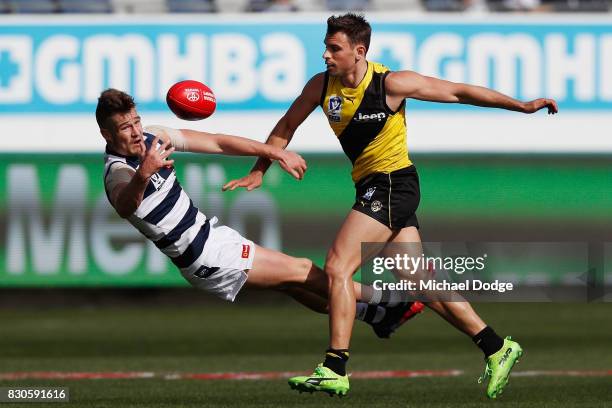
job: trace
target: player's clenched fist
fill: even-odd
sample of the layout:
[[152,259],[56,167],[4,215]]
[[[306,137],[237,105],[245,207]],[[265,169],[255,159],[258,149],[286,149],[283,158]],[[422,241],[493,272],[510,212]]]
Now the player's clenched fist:
[[159,171],[162,167],[169,167],[173,165],[174,160],[168,160],[169,155],[173,153],[175,149],[174,147],[168,148],[169,144],[169,140],[158,146],[159,136],[155,136],[152,142],[151,147],[147,150],[143,145],[141,156],[141,162],[138,170],[144,178],[148,178]]

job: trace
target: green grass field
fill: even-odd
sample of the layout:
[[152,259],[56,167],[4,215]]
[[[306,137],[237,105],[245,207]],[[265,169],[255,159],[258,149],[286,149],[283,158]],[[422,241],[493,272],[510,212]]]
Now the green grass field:
[[[281,302],[276,306],[239,303],[232,305],[207,305],[172,307],[118,307],[39,310],[0,310],[0,373],[44,371],[116,372],[143,371],[159,373],[189,373],[255,371],[310,371],[320,360],[327,343],[326,317],[314,314],[294,304]],[[285,380],[221,380],[217,381],[152,379],[44,380],[0,381],[0,386],[66,386],[70,388],[71,402],[48,404],[9,404],[5,406],[102,407],[448,407],[507,406],[534,407],[557,406],[567,407],[612,406],[612,376],[555,376],[513,377],[507,390],[498,401],[487,401],[483,388],[476,381],[483,367],[481,352],[470,342],[427,309],[423,314],[403,327],[391,340],[378,340],[362,322],[356,324],[349,367],[351,371],[380,370],[433,370],[460,369],[464,374],[455,377],[352,380],[349,397],[340,399],[318,394],[300,394],[290,391]],[[526,353],[515,371],[542,370],[612,370],[612,304],[484,304],[476,306],[483,316],[500,334],[511,334],[521,342]]]

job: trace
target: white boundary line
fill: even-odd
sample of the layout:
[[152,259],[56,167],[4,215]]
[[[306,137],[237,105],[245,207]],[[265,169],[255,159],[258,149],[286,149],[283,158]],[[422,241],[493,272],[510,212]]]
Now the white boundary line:
[[[112,379],[153,379],[176,380],[200,380],[204,381],[217,380],[270,380],[283,379],[298,375],[308,375],[304,372],[284,372],[280,371],[264,372],[231,372],[209,373],[166,373],[144,372],[74,372],[44,371],[42,372],[12,372],[0,373],[0,381],[10,381],[28,379],[63,380],[89,380]],[[358,371],[350,374],[351,378],[358,379],[416,378],[429,377],[454,377],[466,375],[464,371],[455,369],[447,370],[406,370],[384,371]],[[612,370],[529,370],[512,372],[512,377],[612,377]]]

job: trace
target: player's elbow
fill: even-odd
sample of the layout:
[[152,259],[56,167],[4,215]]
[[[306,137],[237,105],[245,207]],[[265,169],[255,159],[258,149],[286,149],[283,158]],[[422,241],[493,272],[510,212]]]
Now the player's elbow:
[[130,217],[135,211],[136,210],[120,209],[122,210],[118,209],[116,211],[119,216],[124,219],[126,219]]
[[137,207],[129,203],[125,203],[118,201],[114,207],[118,215],[122,218],[126,219],[128,218],[136,211]]

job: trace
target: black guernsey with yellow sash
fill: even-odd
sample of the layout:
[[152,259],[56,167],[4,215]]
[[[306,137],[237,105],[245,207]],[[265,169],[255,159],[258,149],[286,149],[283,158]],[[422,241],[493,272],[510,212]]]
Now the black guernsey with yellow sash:
[[417,173],[408,156],[406,136],[405,102],[395,111],[391,110],[386,103],[385,79],[390,71],[383,64],[368,62],[367,73],[356,88],[345,87],[342,83],[340,77],[331,76],[326,72],[320,103],[331,127],[338,138],[345,153],[353,164],[352,176],[356,189],[356,201],[353,209],[364,213],[393,229],[400,229],[407,226],[419,226],[415,214],[420,199],[418,177]]

